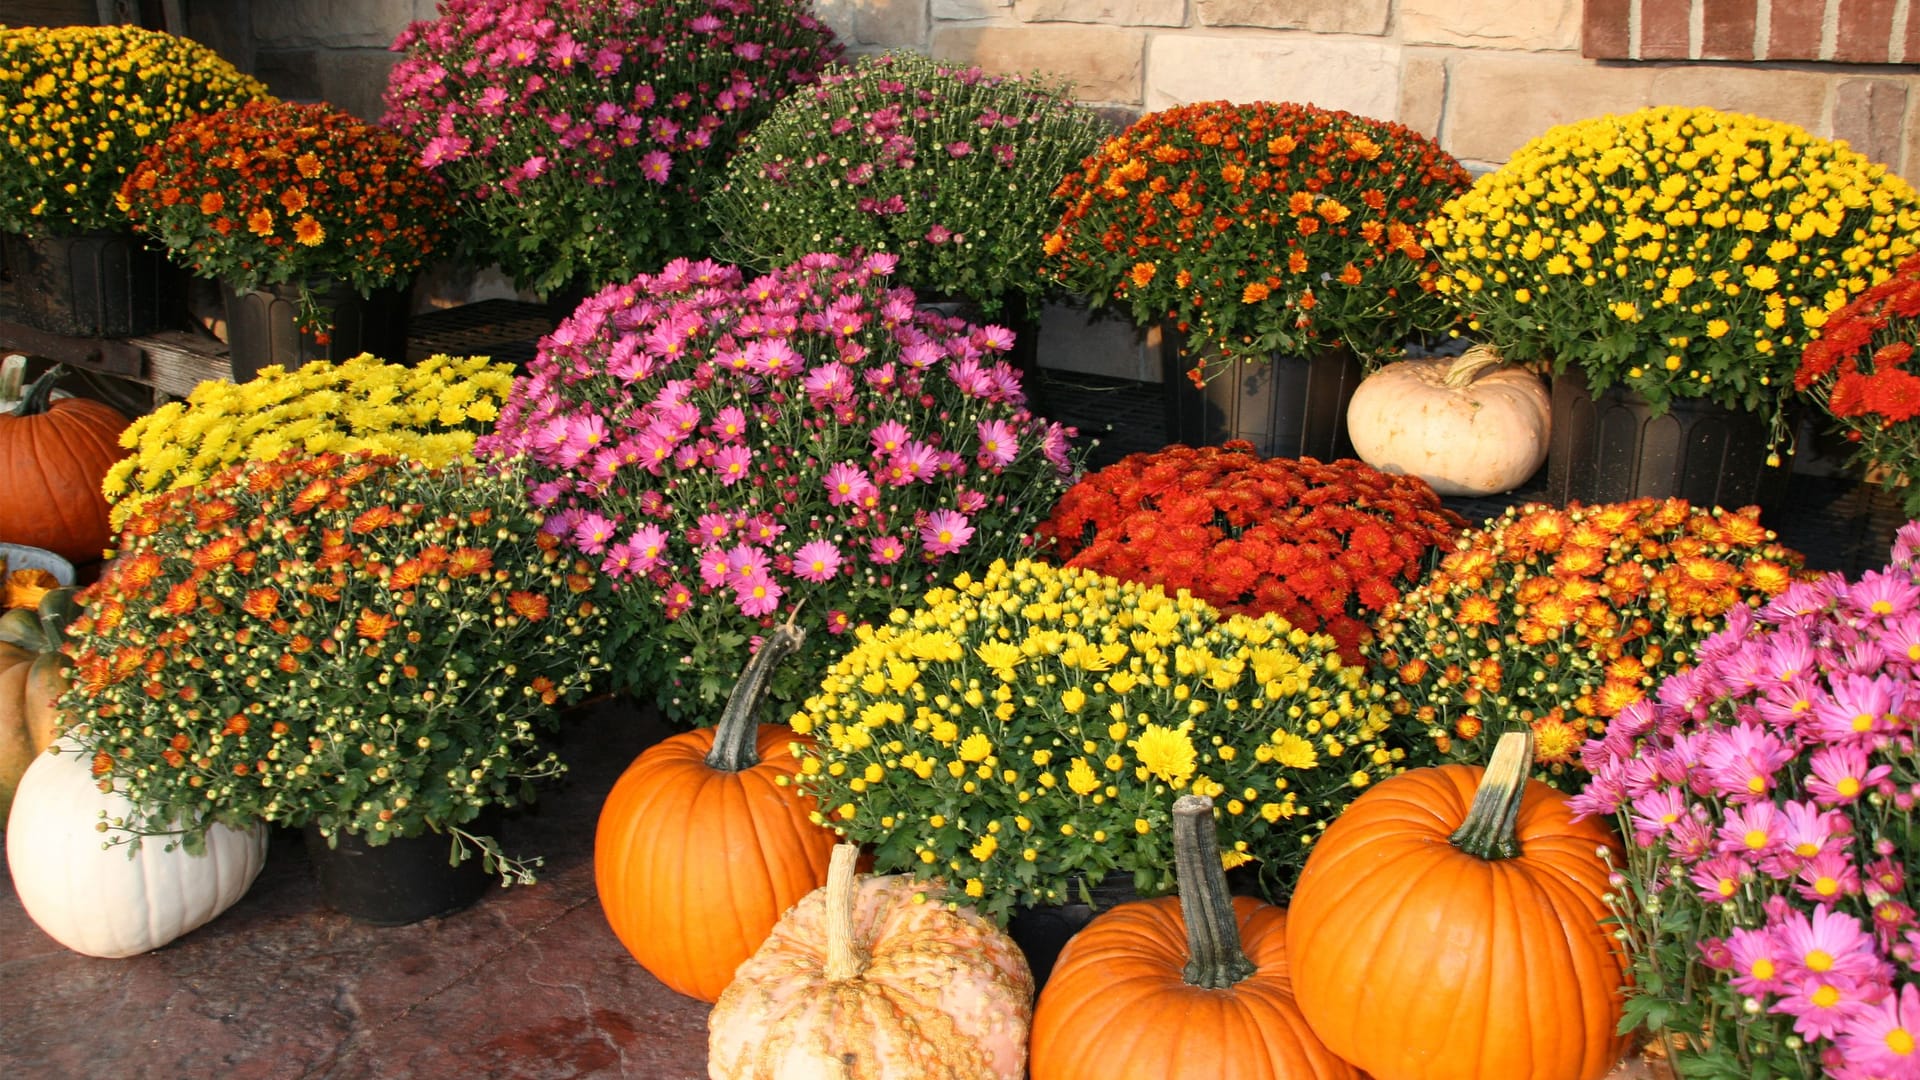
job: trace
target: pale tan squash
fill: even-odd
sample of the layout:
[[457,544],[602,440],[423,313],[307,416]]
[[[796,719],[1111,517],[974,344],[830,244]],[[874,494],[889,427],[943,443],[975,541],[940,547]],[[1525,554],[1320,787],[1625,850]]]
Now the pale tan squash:
[[72,587],[52,589],[40,598],[36,610],[17,609],[0,616],[0,829],[4,829],[18,783],[33,760],[48,748],[60,727],[56,702],[69,686],[63,659],[59,651],[65,624],[75,613]]
[[1348,434],[1360,459],[1384,472],[1411,474],[1426,480],[1441,495],[1486,495],[1511,490],[1529,479],[1546,459],[1550,430],[1550,397],[1544,381],[1525,369],[1504,364],[1495,349],[1478,344],[1457,359],[1411,359],[1387,365],[1361,382],[1350,402],[1347,415]]
[[710,1014],[709,1075],[717,1080],[1019,1080],[1024,1076],[1033,987],[1025,959],[1009,937],[969,908],[948,909],[935,886],[904,876],[854,877],[859,848],[844,843],[833,850],[827,885],[800,900],[752,957],[742,964]]

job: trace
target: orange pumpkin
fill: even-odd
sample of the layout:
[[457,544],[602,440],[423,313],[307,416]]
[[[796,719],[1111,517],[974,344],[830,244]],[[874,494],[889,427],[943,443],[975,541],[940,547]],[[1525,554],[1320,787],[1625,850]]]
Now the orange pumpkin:
[[790,906],[824,883],[834,836],[809,820],[814,804],[788,783],[799,767],[790,746],[804,739],[785,726],[755,723],[753,713],[777,662],[799,647],[805,632],[787,625],[770,633],[737,682],[718,727],[674,735],[644,752],[618,780],[604,804],[597,825],[594,854],[595,879],[601,905],[617,937],[647,970],[672,990],[709,1002],[717,999],[740,963],[752,955]]
[[110,539],[108,508],[100,486],[111,466],[127,453],[117,440],[130,421],[105,403],[74,397],[51,402],[53,386],[63,369],[55,366],[34,383],[14,411],[0,413],[0,517],[0,541],[43,548],[78,564],[96,562]]
[[1211,799],[1187,794],[1174,803],[1174,840],[1179,896],[1121,904],[1097,916],[1068,942],[1041,994],[1033,1020],[1031,1075],[1034,1080],[1353,1080],[1361,1075],[1320,1043],[1296,1004],[1286,948],[1288,917],[1284,910],[1250,897],[1231,897],[1217,851]]
[[1597,820],[1575,821],[1563,794],[1526,776],[1532,757],[1530,732],[1503,735],[1489,768],[1459,765],[1413,770],[1388,780],[1356,799],[1316,842],[1292,898],[1288,936],[1300,1006],[1327,1046],[1380,1080],[1597,1080],[1616,1066],[1628,1046],[1617,1030],[1623,1007],[1624,959],[1604,925],[1608,870],[1598,850],[1619,850],[1613,831]]
[[77,614],[73,587],[52,589],[39,599],[36,610],[17,609],[0,616],[0,830],[4,830],[17,787],[28,766],[50,746],[61,726],[56,702],[69,686],[61,649],[66,624]]
[[939,887],[898,874],[855,879],[859,847],[841,843],[833,851],[827,885],[796,904],[726,989],[710,1015],[709,1074],[717,1080],[797,1080],[802,1077],[916,1080],[1022,1080],[1033,987],[1026,961],[1010,937],[969,908],[944,905]]

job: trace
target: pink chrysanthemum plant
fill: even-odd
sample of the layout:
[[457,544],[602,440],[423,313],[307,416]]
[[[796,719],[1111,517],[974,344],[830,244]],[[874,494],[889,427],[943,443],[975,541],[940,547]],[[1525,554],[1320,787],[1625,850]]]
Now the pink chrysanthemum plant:
[[888,287],[894,257],[816,255],[750,280],[737,267],[682,260],[589,297],[543,344],[477,451],[485,457],[527,453],[530,497],[554,532],[597,561],[609,585],[617,629],[611,649],[618,686],[652,692],[670,717],[710,723],[765,629],[790,619],[809,632],[802,650],[775,674],[768,693],[780,706],[798,706],[850,631],[916,599],[931,583],[1026,550],[1028,534],[1078,472],[1067,429],[1034,416],[1010,363],[1011,332],[918,310],[912,291]]
[[392,45],[403,57],[389,74],[384,122],[419,144],[419,162],[459,193],[461,235],[473,256],[498,263],[523,287],[543,292],[577,286],[592,288],[660,267],[673,255],[702,252],[713,236],[701,205],[743,138],[790,92],[809,83],[841,52],[831,30],[801,0],[608,0],[439,0],[437,18],[408,25]]
[[1576,802],[1584,815],[1613,815],[1632,841],[1610,897],[1633,965],[1628,1019],[1667,1039],[1680,1076],[1860,1079],[1920,1077],[1920,899],[1911,880],[1920,846],[1912,815],[1920,784],[1915,734],[1920,718],[1920,521],[1899,531],[1890,565],[1849,582],[1838,574],[1793,585],[1756,611],[1736,605],[1722,630],[1699,646],[1695,668],[1665,679],[1655,699],[1629,707],[1582,754],[1593,777]]

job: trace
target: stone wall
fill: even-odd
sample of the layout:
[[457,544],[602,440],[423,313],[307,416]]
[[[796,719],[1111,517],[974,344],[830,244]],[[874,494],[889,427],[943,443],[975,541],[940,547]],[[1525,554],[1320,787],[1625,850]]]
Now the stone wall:
[[239,5],[250,18],[251,68],[277,96],[300,100],[324,100],[365,119],[377,120],[384,110],[381,99],[390,70],[399,57],[388,49],[395,38],[410,22],[436,16],[435,0],[274,0],[270,3],[243,3]]

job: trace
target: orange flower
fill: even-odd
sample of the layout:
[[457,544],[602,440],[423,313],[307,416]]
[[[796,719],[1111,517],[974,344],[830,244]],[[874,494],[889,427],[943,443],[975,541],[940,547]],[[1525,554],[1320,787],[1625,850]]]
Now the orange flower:
[[1485,595],[1474,594],[1463,598],[1456,612],[1456,619],[1463,625],[1491,625],[1499,620],[1499,608],[1493,600]]
[[202,195],[198,204],[201,213],[211,216],[219,214],[224,209],[225,203],[224,196],[219,192],[209,192]]
[[294,160],[295,167],[302,177],[308,179],[316,179],[322,171],[322,163],[312,152],[299,154]]
[[1362,273],[1353,263],[1348,263],[1337,278],[1343,285],[1353,286],[1360,284],[1362,280]]
[[247,222],[249,231],[257,235],[267,235],[273,232],[275,219],[273,213],[265,208],[260,208],[248,215]]
[[355,633],[360,637],[374,641],[381,641],[393,627],[398,624],[398,619],[389,614],[368,610],[362,612],[356,620],[354,625]]
[[530,621],[537,622],[547,618],[549,611],[549,602],[546,597],[523,591],[514,591],[508,595],[509,610]]
[[1243,288],[1240,299],[1243,304],[1251,304],[1258,303],[1267,299],[1271,291],[1268,286],[1261,282],[1252,282]]
[[1157,266],[1154,262],[1137,262],[1132,266],[1129,277],[1136,288],[1145,288],[1150,284],[1157,272]]
[[242,610],[258,619],[271,620],[278,609],[281,597],[277,589],[269,588],[256,588],[249,592],[242,603]]
[[298,187],[289,187],[281,190],[278,200],[285,211],[289,215],[298,213],[308,207],[308,197],[305,191]]
[[304,246],[313,247],[325,241],[327,235],[323,226],[310,215],[303,215],[295,224],[294,228],[296,241]]
[[457,579],[489,572],[492,567],[492,554],[490,550],[461,547],[452,552],[449,560],[448,575]]

